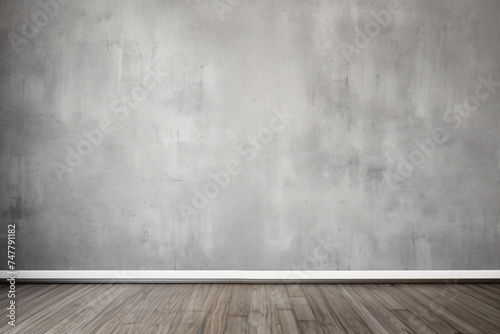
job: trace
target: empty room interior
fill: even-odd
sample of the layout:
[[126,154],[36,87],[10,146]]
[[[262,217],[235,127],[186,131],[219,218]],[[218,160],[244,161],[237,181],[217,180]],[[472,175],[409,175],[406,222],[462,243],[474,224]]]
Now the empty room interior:
[[499,334],[500,325],[500,0],[0,0],[0,334],[145,334],[150,333],[291,334],[335,333],[344,334]]

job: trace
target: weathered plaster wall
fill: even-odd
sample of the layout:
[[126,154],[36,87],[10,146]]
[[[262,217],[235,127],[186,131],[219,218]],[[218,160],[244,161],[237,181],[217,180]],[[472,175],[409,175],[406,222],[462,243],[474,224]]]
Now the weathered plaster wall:
[[0,90],[1,254],[6,253],[7,223],[17,223],[17,269],[500,269],[500,108],[500,0],[353,1],[343,0],[237,1],[119,0],[0,1]]

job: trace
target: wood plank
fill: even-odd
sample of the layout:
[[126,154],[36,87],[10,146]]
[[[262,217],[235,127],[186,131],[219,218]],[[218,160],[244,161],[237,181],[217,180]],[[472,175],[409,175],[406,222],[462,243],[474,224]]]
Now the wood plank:
[[366,334],[373,333],[363,319],[358,314],[342,294],[332,285],[323,284],[318,286],[336,316],[330,320],[341,334],[344,331],[350,334]]
[[156,330],[155,334],[161,334],[170,333],[170,324],[168,323],[163,323],[159,324]]
[[[20,300],[22,299],[26,300],[26,298],[35,298],[39,294],[45,293],[44,289],[48,290],[56,288],[59,285],[55,284],[20,284],[16,283],[16,299]],[[10,285],[5,283],[6,293],[10,289]]]
[[272,304],[276,306],[277,309],[292,309],[291,303],[289,297],[288,292],[285,286],[281,284],[270,284],[266,285],[268,295]]
[[[404,324],[411,329],[414,333],[427,334],[444,334],[433,330],[424,322],[408,310],[396,309],[393,311],[396,316],[403,321]],[[458,332],[453,332],[455,334]]]
[[377,333],[384,334],[388,333],[384,326],[380,323],[372,313],[359,301],[357,296],[350,292],[349,289],[344,286],[336,285],[332,285],[332,289],[336,290],[340,294],[344,296],[344,297],[349,303],[356,313],[363,318],[364,322],[369,327],[371,332]]
[[157,285],[160,289],[157,294],[157,298],[159,301],[156,307],[155,313],[150,320],[152,324],[158,325],[156,332],[163,333],[167,333],[172,324],[177,317],[180,321],[181,317],[178,317],[179,309],[182,309],[182,304],[185,298],[190,298],[193,291],[190,287],[190,284],[159,284]]
[[36,333],[63,334],[112,333],[116,334],[133,333],[218,333],[235,334],[264,333],[277,334],[300,333],[353,333],[358,334],[377,333],[477,334],[486,333],[491,334],[500,332],[497,286],[484,285],[403,284],[391,285],[386,284],[352,285],[324,284],[285,285],[281,284],[130,284],[32,284],[21,286],[23,298],[19,298],[17,325],[13,330],[3,319],[0,331],[12,334]]
[[210,310],[204,325],[203,329],[203,333],[223,333],[224,329],[226,325],[226,321],[228,312],[228,308],[231,297],[231,287],[226,284],[222,285],[214,285],[211,292],[216,295],[210,298],[214,298],[213,306]]
[[283,330],[283,333],[290,334],[300,334],[300,331],[297,324],[297,320],[292,310],[286,309],[280,309],[278,311],[282,326]]
[[157,297],[159,289],[159,285],[145,285],[139,294],[135,297],[138,302],[142,305],[142,301],[147,301],[148,307],[139,308],[127,305],[129,307],[120,311],[124,312],[117,315],[120,317],[126,318],[128,322],[137,325],[143,325],[139,332],[145,332],[153,317],[159,315],[155,315],[155,310],[159,303]]
[[424,305],[427,312],[428,316],[434,319],[443,319],[460,332],[476,334],[481,334],[483,331],[455,314],[448,309],[441,307],[437,303],[441,299],[436,299],[430,298],[423,294],[422,294],[415,290],[411,289],[407,285],[403,284],[399,284],[394,287],[402,292],[400,293],[406,293],[412,298],[417,301],[422,305]]
[[[63,333],[67,329],[72,327],[74,323],[78,323],[78,319],[85,319],[85,315],[87,315],[92,310],[83,308],[79,303],[74,303],[74,299],[85,299],[77,295],[71,296],[73,300],[69,300],[69,304],[56,314],[57,318],[62,318],[62,320],[57,322],[53,327],[48,330],[47,334],[56,333]],[[98,293],[100,289],[99,285],[91,285],[84,295],[88,295]],[[106,328],[112,328],[113,325],[117,326],[116,322],[110,321],[110,325],[109,323]],[[113,331],[110,329],[108,332],[109,333]],[[49,321],[51,320],[47,319]]]
[[261,334],[267,333],[271,333],[271,318],[270,313],[268,308],[268,304],[266,290],[265,286],[261,285],[251,284],[251,297],[250,312],[248,316],[249,329],[249,333],[252,334],[258,333]]
[[430,307],[428,308],[437,316],[449,319],[453,319],[454,325],[456,327],[460,327],[459,332],[472,333],[479,333],[488,332],[494,333],[496,329],[483,321],[482,319],[476,317],[471,313],[428,289],[418,291],[412,285],[402,284],[398,286],[411,293],[414,298],[417,298]]
[[299,321],[298,324],[299,329],[301,334],[319,334],[317,333],[324,334],[330,334],[327,332],[323,332],[320,328],[318,331],[317,324],[315,321]]
[[287,284],[286,286],[288,293],[289,296],[292,297],[304,297],[304,293],[303,292],[300,284]]
[[171,311],[167,313],[163,312],[162,315],[158,321],[158,327],[156,332],[159,333],[168,333],[172,325],[173,321],[176,317],[177,316],[177,312],[173,311]]
[[231,317],[248,317],[250,308],[251,289],[251,285],[243,284],[232,284],[231,287],[231,298],[229,308],[228,306],[229,311],[228,316]]
[[328,333],[347,333],[344,328],[341,324],[337,316],[326,300],[322,291],[317,285],[306,284],[302,286],[302,290],[303,290],[311,307],[313,313],[316,320],[315,330]]
[[[413,285],[413,288],[425,294],[431,293],[435,296],[438,296],[443,299],[451,302],[463,309],[465,312],[473,315],[473,319],[482,319],[484,324],[489,323],[494,327],[487,326],[489,329],[495,327],[498,332],[500,332],[500,324],[497,319],[500,319],[500,310],[492,307],[476,298],[474,298],[468,294],[462,293],[458,290],[454,290],[454,286],[448,286],[449,290],[445,294],[443,287],[432,284],[425,285]],[[464,310],[462,306],[467,304],[468,310]]]
[[[49,320],[57,318],[58,313],[56,309],[60,309],[65,305],[68,300],[72,301],[72,297],[80,291],[89,289],[89,287],[84,288],[74,285],[68,287],[64,285],[57,285],[55,289],[50,290],[25,304],[16,302],[19,305],[16,308],[16,329],[20,332],[28,332],[38,330],[42,331],[47,331],[56,324]],[[25,319],[30,319],[30,322],[24,322]],[[41,325],[43,322],[43,328]]]
[[[117,325],[113,318],[104,317],[100,318],[95,316],[103,314],[102,310],[110,303],[114,302],[114,298],[110,298],[107,301],[101,304],[91,303],[85,305],[81,305],[75,302],[74,308],[72,304],[71,306],[72,312],[70,317],[71,321],[66,321],[66,318],[62,321],[54,321],[54,318],[57,319],[58,313],[49,309],[48,312],[51,312],[43,319],[43,325],[48,324],[52,324],[53,327],[47,332],[62,333],[86,333],[85,326],[88,325],[94,325],[96,331],[104,326],[109,321],[110,326]],[[118,286],[113,286],[113,289],[117,290],[121,290],[121,293],[130,295],[134,292],[124,287]],[[40,323],[34,322],[36,330],[40,330],[43,326]],[[97,292],[102,291],[102,287],[97,286]],[[74,301],[85,299],[76,297]],[[55,313],[55,317],[51,316]],[[119,293],[115,296],[118,297]]]
[[182,306],[186,299],[190,297],[193,292],[190,284],[173,284],[175,285],[168,284],[162,289],[163,301],[160,305],[159,309],[166,313],[171,312],[178,312],[184,306]]
[[183,306],[184,304],[183,310],[180,311],[174,320],[175,326],[173,323],[172,328],[181,333],[201,333],[211,305],[213,303],[213,299],[209,298],[210,290],[213,286],[209,284],[193,284],[191,287],[193,291],[190,297],[184,301]]
[[[45,284],[46,285],[40,284],[37,289],[37,284],[27,284],[21,285],[18,287],[16,283],[16,296],[15,300],[16,304],[16,321],[18,326],[22,317],[30,318],[30,314],[26,313],[26,309],[25,305],[29,304],[35,299],[42,295],[50,293],[51,290],[56,289],[62,286],[58,284],[51,284],[53,285]],[[1,316],[0,319],[0,329],[3,326],[7,326],[9,319],[5,316],[6,317]],[[7,293],[4,294],[6,302],[8,300]],[[44,309],[41,305],[38,310]],[[7,285],[10,290],[10,286],[6,284]]]
[[308,300],[304,297],[290,297],[290,301],[292,306],[292,308],[296,315],[298,321],[312,321],[316,320],[311,308],[307,301]]
[[362,286],[375,296],[378,299],[389,308],[391,309],[398,310],[403,310],[407,308],[400,302],[384,291],[388,286],[391,286],[388,284],[381,284],[377,285],[373,284],[363,284]]
[[370,293],[360,285],[354,284],[350,286],[353,296],[358,296],[358,301],[366,307],[379,321],[384,327],[390,333],[413,334],[412,330],[405,325],[395,314],[388,309]]
[[495,301],[496,303],[500,303],[500,294],[497,294],[490,291],[486,289],[481,286],[474,284],[467,284],[466,287],[474,291],[474,293],[480,294],[482,296],[486,297],[487,299]]
[[176,327],[171,327],[180,333],[191,334],[197,333],[201,333],[204,325],[205,320],[208,316],[208,312],[206,311],[186,310],[188,311],[182,311],[178,313],[183,316],[180,325]]
[[498,295],[500,294],[500,289],[499,289],[493,284],[476,284],[480,287],[487,290],[491,291],[493,294]]
[[[383,286],[379,286],[375,288],[368,288],[370,292],[380,299],[385,300],[392,298],[413,314],[409,320],[416,323],[422,322],[436,332],[440,334],[455,334],[459,331],[443,319],[433,316],[431,311],[414,299],[407,293],[393,286],[385,285]],[[426,329],[422,325],[421,329]]]
[[[146,285],[142,284],[138,285],[134,284],[132,285],[113,285],[108,292],[109,294],[105,299],[98,302],[91,301],[87,304],[85,306],[90,314],[84,318],[80,318],[82,323],[80,325],[82,332],[92,333],[102,327],[104,323],[113,319],[121,319],[120,314],[132,312],[138,309],[137,305],[141,305],[142,297]],[[138,327],[137,324],[133,324],[134,329]],[[127,320],[126,324],[130,324],[129,320]]]
[[481,284],[484,285],[488,286],[491,290],[496,292],[497,294],[500,293],[500,284]]
[[298,321],[311,321],[315,320],[315,317],[310,306],[308,301],[303,291],[301,286],[296,284],[288,285],[287,288],[289,295],[290,302],[293,310],[296,316]]
[[496,300],[491,296],[497,296],[494,294],[488,294],[486,295],[482,293],[483,289],[480,289],[480,292],[476,291],[473,286],[460,284],[456,284],[452,286],[455,291],[456,289],[456,294],[460,294],[463,293],[467,294],[469,298],[473,298],[482,303],[486,304],[496,310],[500,310],[500,300]]
[[225,334],[236,334],[234,333],[248,334],[249,326],[247,317],[227,317],[227,322]]
[[[283,327],[279,314],[279,310],[276,304],[270,303],[269,306],[270,318],[271,334],[283,334]],[[291,309],[287,309],[285,310],[289,310]]]

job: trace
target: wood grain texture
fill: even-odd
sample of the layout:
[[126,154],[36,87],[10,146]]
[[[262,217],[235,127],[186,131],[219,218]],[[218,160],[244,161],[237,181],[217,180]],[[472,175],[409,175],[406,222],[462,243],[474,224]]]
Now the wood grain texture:
[[338,318],[332,308],[328,303],[322,292],[317,285],[304,285],[303,288],[304,291],[307,296],[307,299],[310,305],[316,321],[314,323],[316,332],[321,333],[346,333],[344,329],[340,324]]
[[465,285],[467,289],[473,290],[473,296],[477,296],[477,298],[481,298],[478,296],[482,296],[486,297],[486,299],[490,301],[494,301],[495,305],[499,305],[500,303],[500,295],[493,293],[486,289],[481,286],[473,284],[469,284]]
[[[339,333],[372,334],[386,333],[435,334],[487,334],[500,333],[499,286],[466,284],[461,285],[451,284],[355,284],[351,285],[321,284],[286,285],[282,284],[40,284],[18,284],[16,288],[16,327],[9,326],[7,317],[3,315],[0,321],[0,333],[39,334],[94,333],[111,334],[196,333],[246,334],[256,333],[287,334]],[[7,306],[7,298],[2,298],[2,310]]]
[[353,291],[353,295],[357,295],[360,302],[362,304],[374,315],[384,327],[387,332],[402,333],[409,334],[413,332],[394,314],[394,310],[390,310],[386,308],[384,304],[377,300],[376,298],[360,285],[354,285],[350,288],[355,291]]
[[471,323],[478,323],[477,327],[484,332],[490,333],[500,333],[500,322],[497,320],[500,319],[500,310],[497,310],[482,302],[476,298],[473,298],[463,293],[457,293],[452,285],[445,294],[442,289],[437,290],[435,285],[428,286],[422,285],[413,285],[411,288],[416,290],[430,298],[441,300],[444,307],[451,306],[456,314]]
[[[417,300],[422,304],[428,307],[429,310],[432,317],[436,318],[436,315],[447,320],[462,333],[482,333],[478,323],[471,322],[469,318],[465,317],[464,311],[459,308],[455,305],[439,296],[422,294],[411,286],[407,285],[401,285],[397,287],[408,293],[413,298]],[[446,286],[442,287],[442,291],[445,291]]]
[[[410,321],[409,328],[419,324],[419,329],[423,331],[429,328],[439,334],[455,334],[459,331],[440,317],[434,317],[432,312],[428,308],[425,303],[421,304],[409,295],[393,286],[382,285],[374,287],[368,286],[369,291],[382,301],[389,304],[397,303],[396,311],[408,310],[411,314],[401,314],[403,321]],[[403,309],[399,306],[402,305]]]

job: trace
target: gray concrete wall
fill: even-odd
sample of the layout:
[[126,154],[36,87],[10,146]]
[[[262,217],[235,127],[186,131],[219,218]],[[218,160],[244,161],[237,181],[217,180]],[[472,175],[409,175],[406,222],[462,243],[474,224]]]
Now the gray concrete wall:
[[0,89],[1,254],[6,254],[7,224],[16,223],[17,269],[334,269],[500,269],[500,111],[500,1],[428,0],[419,1],[335,0],[231,0],[209,1],[147,0],[75,0],[7,1],[0,1],[1,30]]

